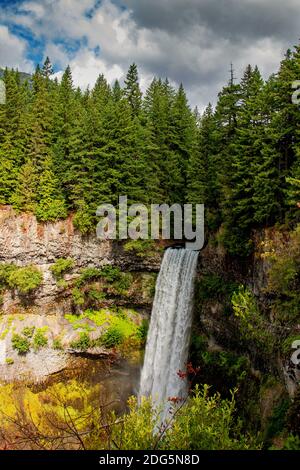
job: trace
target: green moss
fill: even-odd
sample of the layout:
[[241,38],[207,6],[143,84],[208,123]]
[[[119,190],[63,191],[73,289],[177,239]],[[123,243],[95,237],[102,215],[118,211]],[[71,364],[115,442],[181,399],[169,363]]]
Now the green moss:
[[141,343],[143,342],[146,328],[146,323],[140,326],[133,321],[131,317],[136,315],[136,311],[120,308],[114,310],[102,309],[98,311],[91,310],[87,310],[80,315],[69,314],[65,315],[65,319],[72,325],[74,330],[83,330],[87,333],[96,329],[86,322],[87,319],[94,324],[98,328],[102,327],[105,335],[108,330],[112,329],[113,332],[118,331],[119,335],[123,339],[134,338]]
[[0,340],[4,340],[9,332],[9,328],[7,328],[1,333],[0,338]]
[[9,357],[8,356],[5,360],[6,364],[9,365],[13,365],[14,363],[14,359]]

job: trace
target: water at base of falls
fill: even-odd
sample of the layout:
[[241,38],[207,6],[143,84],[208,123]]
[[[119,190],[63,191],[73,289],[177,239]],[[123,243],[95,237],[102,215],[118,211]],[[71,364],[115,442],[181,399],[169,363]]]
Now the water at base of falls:
[[168,249],[165,253],[156,285],[156,289],[147,341],[143,368],[141,376],[139,396],[146,396],[151,397],[155,404],[162,406],[162,420],[167,417],[170,406],[170,398],[179,398],[184,399],[187,395],[187,382],[179,377],[178,370],[185,371],[188,357],[192,323],[194,285],[198,256],[198,252],[182,249]]

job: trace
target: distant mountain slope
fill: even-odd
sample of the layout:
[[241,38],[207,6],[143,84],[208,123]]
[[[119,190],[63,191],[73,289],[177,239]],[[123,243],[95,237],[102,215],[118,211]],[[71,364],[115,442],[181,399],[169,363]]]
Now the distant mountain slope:
[[[20,72],[21,81],[23,81],[27,80],[31,78],[31,74],[26,73],[24,72]],[[0,78],[2,78],[4,74],[4,69],[2,68],[0,68]]]

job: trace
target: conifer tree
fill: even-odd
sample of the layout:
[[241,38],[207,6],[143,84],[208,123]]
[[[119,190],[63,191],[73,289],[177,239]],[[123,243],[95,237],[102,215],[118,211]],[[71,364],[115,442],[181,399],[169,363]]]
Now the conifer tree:
[[58,219],[67,217],[67,212],[64,199],[62,195],[58,180],[53,170],[53,165],[51,157],[49,155],[43,163],[43,166],[41,174],[39,178],[39,184],[37,190],[37,203],[34,211],[39,221],[54,221]]
[[134,62],[129,68],[125,81],[124,93],[129,103],[131,110],[133,116],[138,116],[140,112],[142,103],[142,95],[139,84],[138,72],[137,67]]

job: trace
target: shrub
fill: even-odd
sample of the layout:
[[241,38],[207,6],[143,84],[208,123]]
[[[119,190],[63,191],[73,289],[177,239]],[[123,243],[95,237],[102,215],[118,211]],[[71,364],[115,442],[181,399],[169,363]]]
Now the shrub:
[[53,344],[52,346],[54,350],[62,350],[64,349],[60,338],[56,338],[53,340]]
[[113,287],[116,292],[121,295],[126,293],[132,284],[133,280],[133,278],[131,274],[129,273],[121,273],[118,279],[113,283]]
[[22,331],[22,335],[23,335],[28,338],[32,338],[33,335],[35,330],[35,327],[25,327]]
[[94,217],[91,216],[88,211],[88,207],[84,207],[78,211],[75,215],[73,221],[74,227],[76,227],[83,235],[87,234],[92,231],[91,230],[95,229],[95,221]]
[[127,252],[133,252],[139,257],[149,257],[155,255],[157,248],[157,246],[154,240],[131,240],[127,242],[126,242],[124,246],[124,250]]
[[17,289],[20,293],[25,294],[35,290],[41,285],[43,278],[42,273],[34,266],[23,267],[17,268],[10,273],[8,281],[10,287]]
[[190,399],[180,407],[170,404],[171,410],[169,417],[171,423],[164,428],[159,426],[160,420],[161,408],[152,404],[150,399],[142,398],[141,403],[135,398],[129,399],[129,413],[123,415],[120,424],[116,424],[117,418],[112,426],[112,433],[110,437],[117,447],[126,450],[152,449],[167,450],[240,450],[258,449],[259,447],[255,439],[242,434],[241,430],[235,419],[235,403],[233,395],[230,400],[221,399],[220,394],[209,395],[209,387],[205,385],[201,388],[196,388]]
[[107,281],[112,283],[113,282],[119,279],[121,274],[121,271],[119,267],[111,266],[112,265],[107,265],[100,269],[100,276],[103,278]]
[[112,348],[119,345],[124,341],[125,337],[123,332],[116,326],[112,326],[107,329],[107,331],[102,335],[101,340],[102,344],[107,348]]
[[78,288],[85,284],[87,282],[92,280],[97,279],[101,277],[101,270],[96,268],[86,268],[82,270],[80,275],[76,281],[76,285]]
[[82,332],[81,334],[80,332],[79,338],[70,343],[70,347],[73,349],[77,350],[86,351],[90,346],[91,348],[91,341],[89,336],[88,333],[84,332]]
[[300,437],[296,435],[290,435],[285,441],[282,450],[300,450]]
[[74,288],[72,291],[72,294],[73,300],[75,304],[76,305],[80,306],[84,305],[84,303],[85,301],[83,292],[78,288]]
[[142,322],[142,324],[138,327],[136,335],[139,340],[143,343],[147,342],[146,341],[149,327],[149,321],[145,319],[143,319]]
[[29,353],[30,347],[31,345],[29,340],[25,337],[18,334],[14,334],[11,340],[13,349],[17,350],[19,354],[26,354],[28,351]]
[[12,273],[16,271],[17,267],[15,265],[11,264],[0,264],[0,289],[6,288],[9,287],[9,280]]
[[48,342],[48,340],[45,334],[46,330],[47,332],[48,327],[44,327],[42,328],[38,328],[33,338],[33,345],[35,352],[43,347],[47,346]]
[[259,345],[262,349],[268,353],[272,353],[274,347],[275,341],[274,337],[268,329],[268,325],[260,313],[256,300],[252,292],[247,288],[240,286],[238,290],[233,293],[232,300],[232,304],[234,315],[237,319],[239,324],[239,328],[242,340],[249,341],[249,340]]
[[66,258],[59,258],[51,267],[51,271],[56,280],[61,280],[64,274],[72,269],[74,265],[74,261],[70,258],[64,259]]

